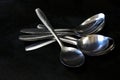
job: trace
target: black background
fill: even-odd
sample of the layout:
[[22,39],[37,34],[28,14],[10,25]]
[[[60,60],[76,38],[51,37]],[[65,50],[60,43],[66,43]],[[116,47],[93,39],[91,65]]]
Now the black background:
[[[0,0],[0,80],[96,80],[109,79],[114,80],[115,78],[119,78],[120,68],[120,36],[120,8],[119,4],[120,5],[119,1],[113,0],[114,1],[106,0],[81,0],[77,1],[73,0]],[[54,43],[40,49],[29,52],[25,52],[24,48],[26,43],[18,40],[18,37],[20,34],[19,30],[25,28],[31,28],[36,27],[39,22],[40,24],[40,22],[36,15],[34,9],[40,7],[45,13],[49,19],[54,28],[74,28],[69,26],[76,26],[89,17],[100,12],[103,12],[106,16],[106,21],[105,25],[103,29],[99,34],[102,34],[114,38],[116,46],[114,50],[108,54],[103,56],[96,57],[92,57],[86,56],[86,61],[84,65],[82,67],[75,69],[68,68],[62,65],[59,60],[59,56],[60,48],[57,43]],[[26,54],[29,53],[29,55]]]

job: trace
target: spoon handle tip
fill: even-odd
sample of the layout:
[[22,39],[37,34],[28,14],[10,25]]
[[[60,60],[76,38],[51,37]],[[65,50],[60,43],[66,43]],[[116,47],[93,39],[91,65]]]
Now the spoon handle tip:
[[63,47],[63,43],[62,43],[57,35],[54,30],[52,26],[49,22],[47,18],[40,8],[36,8],[35,11],[38,17],[46,27],[52,34],[55,38],[59,44],[62,49]]

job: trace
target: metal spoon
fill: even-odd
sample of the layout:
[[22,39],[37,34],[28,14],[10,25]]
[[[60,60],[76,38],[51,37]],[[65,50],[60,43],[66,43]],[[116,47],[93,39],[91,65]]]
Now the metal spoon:
[[43,12],[38,8],[35,10],[37,15],[39,18],[43,23],[46,27],[52,34],[55,38],[59,44],[61,48],[60,58],[61,64],[62,62],[65,66],[70,67],[80,67],[82,64],[83,66],[83,64],[85,60],[85,58],[81,51],[77,49],[72,47],[68,47],[64,46],[60,39],[59,38],[56,34],[54,30],[51,25],[47,19],[47,18]]
[[[78,37],[79,36],[82,34],[82,36],[85,35],[98,32],[99,31],[103,28],[105,20],[105,15],[102,13],[98,13],[100,14],[97,14],[89,18],[83,22],[80,26],[81,27],[78,27],[74,29],[55,29],[58,35],[62,36],[69,35],[77,35],[73,32],[63,32],[63,30],[66,31],[64,30],[69,31],[76,31]],[[29,29],[24,29],[20,31],[24,33],[35,34],[33,35],[20,35],[19,38],[20,40],[25,41],[33,41],[47,39],[53,38],[53,36],[48,32],[49,31],[43,28],[44,25],[40,25],[40,24],[37,26],[39,29],[34,28],[33,30],[33,28]],[[78,29],[78,33],[77,31]],[[81,34],[80,32],[81,30]]]
[[[80,36],[88,34],[94,33],[99,31],[103,28],[105,20],[105,15],[102,13],[98,13],[100,14],[97,14],[87,19],[77,27],[74,29],[55,29],[55,31],[60,33],[65,34],[61,32],[66,32],[64,31],[69,32],[67,31],[71,32],[70,31],[74,33],[74,32],[77,33],[78,36]],[[36,27],[39,29],[33,28],[22,29],[20,32],[24,33],[33,34],[40,34],[43,33],[41,34],[45,33],[49,34],[51,33],[47,30],[45,29],[47,28],[42,28],[45,26],[41,24],[40,24]]]
[[[80,34],[82,34],[82,36],[84,36],[90,34],[99,32],[103,27],[104,23],[104,18],[100,18],[102,19],[97,20],[95,25],[95,22],[93,26],[95,27],[89,27],[91,28],[85,27],[86,31],[85,31],[83,28],[84,32],[82,32],[79,34],[75,34],[74,32],[63,32],[57,31],[58,36],[72,35],[75,35],[80,37],[81,35]],[[38,34],[36,36],[36,34],[32,35],[20,35],[19,38],[20,40],[25,41],[35,41],[40,40],[53,38],[53,36],[51,34],[47,33],[45,33],[47,31],[43,29],[42,33],[43,32],[44,33]],[[35,33],[36,30],[36,33],[38,33],[39,29],[35,30],[34,31],[34,32],[30,32],[33,30],[29,29],[28,30],[26,29],[22,31],[26,31],[26,33]],[[87,25],[87,20],[85,21],[86,23]],[[92,19],[92,18],[93,17],[89,18]],[[84,24],[82,25],[86,26]],[[71,30],[70,28],[69,30]]]
[[[62,41],[76,46],[85,54],[89,55],[90,56],[99,56],[105,54],[106,54],[110,51],[113,50],[114,46],[114,40],[112,38],[101,35],[95,34],[91,34],[93,35],[89,35],[85,37],[80,38],[82,39],[77,39],[69,36],[65,36],[65,38],[60,38]],[[45,42],[41,44],[42,43],[34,43],[34,46],[33,44],[26,47],[25,50],[28,51],[34,50],[42,47],[52,43],[56,41],[53,39],[54,40],[50,40]],[[111,45],[110,43],[111,41]],[[43,45],[44,44],[46,45]]]

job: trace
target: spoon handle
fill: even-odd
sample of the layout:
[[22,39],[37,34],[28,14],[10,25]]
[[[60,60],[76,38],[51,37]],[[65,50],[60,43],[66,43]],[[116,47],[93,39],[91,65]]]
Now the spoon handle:
[[[46,34],[33,34],[31,35],[21,35],[19,36],[19,40],[26,41],[35,41],[48,39],[52,39],[53,37],[53,35],[49,34],[50,35]],[[67,35],[73,35],[75,34],[68,32],[63,33],[65,32],[57,34],[60,38],[61,37]]]
[[[29,45],[26,47],[25,48],[26,51],[30,51],[35,50],[39,48],[41,48],[50,44],[56,41],[57,40],[53,39],[42,43],[40,42]],[[71,44],[77,46],[77,42],[76,41],[63,38],[61,38],[59,39],[63,41],[63,42]]]
[[[25,28],[20,30],[21,33],[34,34],[49,34],[47,35],[51,34],[48,30],[44,29],[31,28]],[[56,33],[62,33],[62,34],[70,32],[70,29],[54,29]],[[72,31],[71,33],[73,33]]]
[[[63,28],[59,29],[54,29],[54,31],[58,32],[61,31],[59,32],[68,31],[74,31],[71,29],[67,29],[65,28],[61,29]],[[44,25],[40,24],[38,24],[37,27],[39,29],[46,29]],[[47,32],[49,32],[48,29]]]
[[50,40],[43,43],[40,42],[32,44],[26,47],[25,46],[25,51],[30,51],[35,50],[39,48],[41,48],[52,43],[56,41],[55,39],[51,40]]
[[54,37],[51,35],[44,36],[36,35],[20,35],[19,38],[19,40],[26,41],[37,41],[39,40],[50,39]]
[[52,34],[55,38],[59,44],[61,48],[62,49],[63,49],[63,45],[64,46],[62,42],[61,42],[59,38],[55,32],[52,26],[49,22],[47,18],[43,12],[41,12],[43,11],[38,8],[35,10],[38,17],[43,23],[46,27]]
[[68,38],[66,39],[77,41],[77,38],[72,37],[68,35],[66,36],[64,36],[64,38]]

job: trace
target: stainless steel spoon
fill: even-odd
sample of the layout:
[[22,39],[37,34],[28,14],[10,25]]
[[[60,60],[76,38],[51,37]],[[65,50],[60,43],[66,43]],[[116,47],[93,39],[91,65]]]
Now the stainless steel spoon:
[[77,49],[72,47],[68,47],[64,46],[60,39],[59,38],[56,34],[53,28],[52,27],[52,26],[47,19],[47,18],[43,12],[38,8],[35,10],[37,15],[42,22],[46,27],[52,34],[55,38],[59,44],[61,48],[60,58],[61,64],[62,62],[65,66],[70,67],[80,67],[82,64],[83,66],[83,64],[85,60],[85,58],[81,51]]
[[[95,34],[91,34],[93,35],[89,35],[85,37],[80,38],[82,39],[78,39],[68,36],[63,37],[65,38],[60,38],[62,41],[76,46],[85,54],[89,55],[90,56],[99,56],[105,54],[106,54],[110,51],[113,50],[115,43],[114,45],[114,40],[112,38],[101,35]],[[41,44],[42,43],[35,43],[26,47],[25,50],[28,51],[34,50],[42,47],[52,43],[56,41],[53,39],[54,40],[50,40],[45,42]],[[111,41],[111,45],[110,43]]]
[[[40,27],[42,31],[42,28],[43,30],[43,33],[39,34],[33,34],[33,33],[38,33],[38,30],[40,33],[39,29],[26,29],[22,31],[24,32],[25,31],[27,33],[32,33],[32,34],[33,35],[20,35],[19,38],[20,40],[25,41],[35,41],[40,40],[49,39],[53,38],[53,34],[52,36],[51,34],[46,32],[47,31],[43,29],[44,28]],[[96,25],[98,27],[94,27],[92,28],[91,26],[91,30],[89,27],[88,31],[86,27],[86,31],[82,33],[81,33],[83,37],[84,34],[84,36],[88,34],[96,33],[102,29],[104,24],[104,21],[101,22],[103,23],[99,22],[100,20],[95,23],[98,24],[98,22],[102,24]],[[80,34],[76,34],[73,32],[63,32],[59,31],[63,29],[57,29],[56,32],[59,37],[61,37],[67,35],[76,35],[80,37]],[[88,20],[84,21],[87,22],[87,21]],[[102,20],[104,20],[103,18]],[[65,30],[64,28],[63,30]],[[71,30],[70,28],[69,30]],[[66,30],[67,30],[67,29],[66,28]]]
[[[105,19],[105,15],[102,13],[98,13],[100,14],[97,14],[89,18],[83,22],[80,26],[81,27],[78,27],[74,29],[55,29],[58,35],[58,36],[62,37],[60,36],[71,35],[75,35],[79,36],[83,35],[81,36],[93,33],[96,33],[102,29],[104,25]],[[28,33],[33,35],[20,35],[19,38],[20,40],[25,41],[33,41],[47,39],[53,38],[53,34],[52,36],[48,31],[48,29],[47,31],[44,27],[43,29],[44,25],[39,24],[37,27],[40,29],[33,28],[29,29],[22,29],[21,32],[24,33]],[[75,31],[76,31],[76,33],[72,32]],[[81,30],[81,34],[80,32]],[[65,32],[66,31],[68,32]],[[83,31],[85,32],[82,32]]]
[[[77,27],[73,29],[55,29],[56,32],[64,34],[65,33],[61,33],[66,31],[67,33],[68,31],[71,32],[75,33],[73,32],[77,33],[78,36],[80,36],[88,34],[94,33],[99,31],[103,28],[105,20],[105,15],[102,13],[98,13],[100,14],[97,14],[87,19]],[[47,28],[42,28],[45,26],[41,24],[40,24],[36,27],[38,28],[31,28],[23,29],[19,32],[31,34],[39,34],[43,33],[42,34],[44,33],[47,34],[45,33],[49,34],[51,33],[47,30],[45,29]]]

